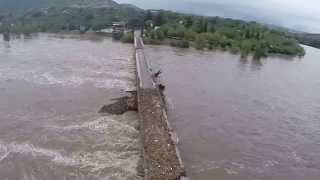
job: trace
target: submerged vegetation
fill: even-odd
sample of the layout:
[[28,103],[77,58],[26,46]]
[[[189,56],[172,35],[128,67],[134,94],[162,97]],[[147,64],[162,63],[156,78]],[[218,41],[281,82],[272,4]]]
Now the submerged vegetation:
[[304,56],[305,52],[295,39],[290,36],[289,33],[272,30],[265,26],[255,22],[248,22],[217,17],[205,17],[181,14],[164,11],[159,11],[155,12],[147,11],[145,18],[145,23],[146,31],[145,36],[146,42],[154,42],[158,44],[169,42],[170,45],[185,48],[187,48],[191,45],[199,50],[208,49],[216,49],[227,50],[233,53],[240,53],[243,57],[252,54],[258,58],[267,56],[270,54],[283,54],[293,56]]

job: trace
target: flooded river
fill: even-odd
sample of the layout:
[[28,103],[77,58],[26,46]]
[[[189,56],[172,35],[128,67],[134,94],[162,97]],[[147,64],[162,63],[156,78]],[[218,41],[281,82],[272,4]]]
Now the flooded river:
[[110,115],[100,116],[97,112],[104,105],[110,103],[111,99],[123,95],[125,90],[134,88],[134,72],[132,68],[132,62],[133,50],[132,46],[114,42],[110,39],[91,35],[70,35],[40,34],[38,35],[13,37],[10,42],[5,42],[0,35],[0,172],[1,180],[96,180],[139,179],[136,174],[136,167],[140,155],[139,134],[136,129],[138,122],[137,113],[129,112],[119,116]]
[[307,55],[302,59],[293,59],[274,57],[261,60],[242,59],[238,56],[223,52],[204,52],[193,50],[174,49],[169,47],[149,46],[146,50],[147,57],[155,69],[163,69],[162,80],[167,86],[165,92],[169,106],[169,118],[180,139],[180,148],[183,160],[186,164],[189,177],[194,180],[210,180],[214,179],[227,180],[319,180],[320,172],[320,50],[306,47]]

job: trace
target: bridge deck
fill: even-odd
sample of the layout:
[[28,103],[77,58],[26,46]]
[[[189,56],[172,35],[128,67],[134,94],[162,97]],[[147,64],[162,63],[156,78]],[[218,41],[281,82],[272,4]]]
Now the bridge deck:
[[152,73],[150,69],[149,68],[148,63],[145,56],[143,48],[144,46],[143,42],[140,37],[140,34],[137,32],[135,32],[135,45],[136,57],[136,61],[137,67],[138,77],[140,81],[139,84],[140,88],[149,89],[154,88],[155,86],[151,74]]
[[135,34],[135,49],[137,72],[137,79],[138,85],[137,89],[138,99],[138,107],[141,120],[140,125],[141,125],[141,129],[143,148],[143,158],[144,180],[176,180],[185,179],[185,171],[175,142],[172,137],[172,130],[168,121],[166,111],[165,104],[161,93],[157,87],[152,74],[152,71],[144,54],[143,43],[138,31]]

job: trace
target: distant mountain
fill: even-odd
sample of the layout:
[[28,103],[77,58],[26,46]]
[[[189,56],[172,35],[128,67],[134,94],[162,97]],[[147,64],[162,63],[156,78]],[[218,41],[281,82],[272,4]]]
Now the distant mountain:
[[81,7],[86,7],[97,8],[112,7],[116,7],[120,5],[116,2],[112,0],[59,0],[62,1],[66,1],[66,3],[68,6]]
[[114,7],[119,6],[119,4],[112,0],[0,0],[0,11],[7,12],[15,13],[16,12],[23,12],[27,11],[31,9],[43,8],[52,7],[86,7],[97,8],[110,7]]
[[120,4],[119,6],[125,8],[129,8],[137,10],[142,10],[142,9],[132,4],[122,3],[124,4]]

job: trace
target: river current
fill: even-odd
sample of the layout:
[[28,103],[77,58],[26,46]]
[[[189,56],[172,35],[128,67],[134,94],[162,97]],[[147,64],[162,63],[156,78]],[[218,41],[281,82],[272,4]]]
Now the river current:
[[39,34],[28,36],[12,36],[10,42],[4,41],[0,38],[0,175],[2,180],[97,180],[138,179],[136,168],[140,155],[140,149],[139,132],[137,131],[138,117],[135,112],[129,112],[119,116],[111,115],[102,116],[97,113],[102,106],[111,102],[111,99],[125,95],[124,90],[130,90],[134,88],[133,50],[132,46],[113,41],[109,38],[92,35],[84,35]]
[[305,46],[307,54],[304,58],[272,57],[259,60],[254,60],[250,58],[242,59],[237,55],[233,55],[227,52],[215,51],[198,51],[191,49],[179,49],[162,46],[147,46],[146,55],[155,70],[162,69],[162,80],[166,86],[165,92],[169,106],[169,118],[180,139],[179,147],[190,178],[196,180],[210,180],[215,179],[224,180],[320,180],[320,79],[320,50]]
[[[224,179],[229,180],[318,180],[320,176],[320,107],[319,50],[305,46],[307,53],[304,58],[272,57],[260,60],[244,59],[226,52],[216,51],[211,52],[179,49],[161,46],[147,46],[146,55],[155,71],[160,68],[163,72],[161,79],[166,85],[166,93],[170,120],[179,137],[179,147],[190,178],[196,180]],[[10,42],[0,40],[0,170],[1,180],[63,180],[138,179],[136,168],[140,155],[140,147],[138,127],[138,115],[134,112],[128,112],[119,116],[112,115],[102,116],[97,113],[102,106],[111,102],[112,98],[123,96],[125,90],[134,90],[134,68],[132,60],[133,49],[131,45],[114,42],[110,39],[94,35],[79,35],[40,34],[29,36],[13,36]]]

